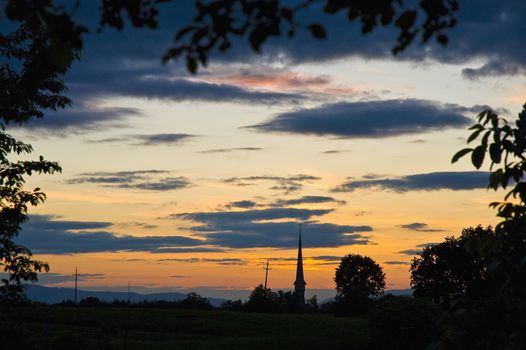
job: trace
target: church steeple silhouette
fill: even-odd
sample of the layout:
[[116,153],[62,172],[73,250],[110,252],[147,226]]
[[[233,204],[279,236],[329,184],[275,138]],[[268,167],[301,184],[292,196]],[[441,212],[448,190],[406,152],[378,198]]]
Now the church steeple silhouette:
[[297,300],[298,305],[304,306],[305,302],[305,289],[306,283],[304,279],[303,266],[302,250],[301,227],[301,222],[299,225],[299,235],[298,252],[297,263],[296,278],[294,282],[294,287],[295,293]]

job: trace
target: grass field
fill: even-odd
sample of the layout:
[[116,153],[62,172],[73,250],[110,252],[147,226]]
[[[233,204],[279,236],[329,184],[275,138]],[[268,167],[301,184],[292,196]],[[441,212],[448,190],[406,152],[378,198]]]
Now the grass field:
[[197,311],[150,309],[102,308],[64,308],[39,306],[18,309],[13,313],[9,326],[11,335],[18,337],[27,348],[38,349],[164,349],[302,349],[365,349],[367,341],[367,323],[365,319],[351,318],[341,318],[328,315],[307,314],[303,315],[243,313],[219,311]]

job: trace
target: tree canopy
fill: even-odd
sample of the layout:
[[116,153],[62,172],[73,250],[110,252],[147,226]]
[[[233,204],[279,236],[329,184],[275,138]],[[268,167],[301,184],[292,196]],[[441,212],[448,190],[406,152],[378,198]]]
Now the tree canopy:
[[350,254],[343,257],[339,265],[336,269],[334,280],[336,284],[337,299],[344,301],[349,301],[355,299],[366,299],[372,296],[376,296],[384,292],[385,284],[385,274],[380,266],[374,260],[369,257],[356,254]]
[[444,303],[449,301],[454,297],[464,294],[475,295],[489,292],[487,288],[487,259],[479,254],[476,250],[468,250],[468,245],[477,245],[488,236],[493,236],[494,232],[491,227],[484,228],[478,227],[464,229],[460,237],[446,237],[445,241],[437,244],[429,245],[413,259],[411,266],[411,286],[414,290],[414,297],[420,297],[429,298],[438,303]]

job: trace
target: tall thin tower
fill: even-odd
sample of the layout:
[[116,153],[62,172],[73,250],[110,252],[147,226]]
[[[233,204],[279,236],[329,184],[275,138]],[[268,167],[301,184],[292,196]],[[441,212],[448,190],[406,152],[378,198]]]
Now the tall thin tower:
[[303,266],[302,250],[301,229],[301,222],[299,225],[299,234],[298,253],[297,262],[296,279],[294,282],[294,287],[295,293],[297,300],[298,305],[303,306],[305,303],[305,291],[306,283],[304,279]]
[[265,282],[264,287],[265,291],[267,289],[268,273],[271,269],[270,267],[269,269],[269,262],[267,259],[266,267],[262,268],[265,270]]

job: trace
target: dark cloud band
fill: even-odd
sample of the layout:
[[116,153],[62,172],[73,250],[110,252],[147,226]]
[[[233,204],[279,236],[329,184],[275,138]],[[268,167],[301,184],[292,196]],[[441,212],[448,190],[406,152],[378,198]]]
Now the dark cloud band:
[[472,172],[437,172],[409,175],[400,177],[365,179],[360,179],[356,180],[352,179],[348,180],[331,191],[336,192],[351,192],[360,189],[370,189],[389,190],[397,192],[403,192],[423,190],[425,191],[442,190],[471,190],[487,188],[489,176],[488,172],[470,171]]
[[328,104],[313,108],[284,113],[277,116],[266,122],[247,127],[259,131],[322,136],[333,136],[345,138],[382,138],[408,134],[413,134],[469,125],[472,121],[463,114],[472,110],[458,105],[440,103],[426,100],[408,99],[357,102],[343,102]]

